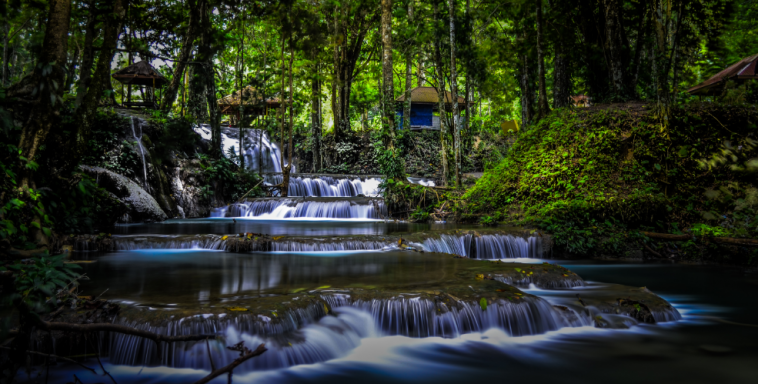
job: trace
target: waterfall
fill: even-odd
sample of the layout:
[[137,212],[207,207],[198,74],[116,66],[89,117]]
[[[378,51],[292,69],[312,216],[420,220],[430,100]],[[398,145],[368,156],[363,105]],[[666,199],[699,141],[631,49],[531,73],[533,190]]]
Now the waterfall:
[[539,334],[569,326],[580,326],[583,322],[572,322],[543,299],[536,297],[526,297],[518,303],[502,300],[493,301],[484,311],[478,303],[459,300],[432,300],[411,295],[407,297],[401,296],[389,299],[353,300],[346,295],[341,297],[327,296],[323,297],[333,307],[348,306],[360,308],[372,314],[373,319],[384,334],[417,337],[457,337],[466,333],[481,332],[491,328],[499,328],[514,336],[532,335]]
[[[225,347],[243,341],[251,349],[264,342],[269,351],[238,368],[235,372],[278,368],[324,361],[343,356],[359,345],[362,338],[395,335],[414,337],[456,337],[466,333],[481,332],[491,328],[498,328],[513,336],[536,335],[566,327],[585,326],[592,320],[585,315],[572,312],[568,315],[553,307],[546,300],[536,297],[525,297],[517,303],[503,300],[493,301],[484,311],[478,303],[459,300],[438,300],[410,295],[370,300],[354,299],[346,294],[325,294],[320,297],[298,297],[292,298],[310,300],[307,305],[277,313],[266,311],[259,314],[211,314],[166,320],[155,326],[140,319],[117,318],[117,323],[165,335],[218,334],[221,340],[210,340],[210,348],[203,342],[181,342],[165,344],[160,357],[153,341],[129,335],[111,334],[109,346],[110,361],[115,364],[126,364],[134,366],[159,363],[168,366],[210,370],[209,349],[216,366],[227,365],[238,356]],[[328,312],[337,316],[327,316]]]
[[424,240],[423,244],[418,244],[426,251],[453,254],[466,257],[484,259],[523,258],[543,258],[542,241],[541,237],[533,237],[525,238],[502,234],[484,235],[471,234],[455,235],[442,234],[439,238],[431,238]]
[[373,200],[359,199],[331,200],[299,199],[280,198],[276,199],[262,199],[231,205],[224,210],[215,210],[211,213],[211,217],[233,217],[268,220],[297,219],[348,219],[379,220],[387,216],[387,211],[383,201],[379,199]]
[[143,134],[142,130],[142,126],[140,124],[140,135],[141,136],[137,137],[134,125],[134,117],[130,116],[130,121],[134,139],[135,139],[140,149],[142,162],[143,166],[144,179],[144,189],[149,192],[149,186],[147,178],[146,164],[145,157],[145,151],[143,146],[141,140]]
[[[291,177],[288,192],[288,196],[305,196],[328,197],[354,197],[359,195],[368,196],[379,196],[379,184],[383,181],[379,178],[368,178],[362,181],[358,176],[351,179],[325,176],[317,177],[301,177]],[[279,176],[277,181],[270,184],[275,184],[281,181]]]
[[[133,236],[113,237],[113,249],[120,251],[149,250],[206,250],[231,251],[226,241],[222,240],[222,236],[216,235],[196,235],[192,236]],[[313,252],[382,250],[396,247],[396,243],[390,240],[352,239],[341,240],[313,238],[297,238],[295,239],[279,239],[260,246],[266,251],[283,252]],[[85,241],[77,241],[76,251],[88,251],[89,244]],[[233,239],[236,235],[231,235],[228,237]]]
[[[237,163],[241,149],[244,156],[246,168],[261,173],[282,172],[283,167],[280,161],[281,152],[279,148],[271,139],[265,130],[246,128],[243,131],[245,135],[244,148],[239,149],[239,128],[223,127],[221,133],[221,142],[223,154],[228,157],[231,148],[234,147],[235,157],[230,159]],[[210,125],[205,124],[195,126],[194,130],[205,140],[211,141],[212,136]],[[295,172],[294,165],[291,172]]]

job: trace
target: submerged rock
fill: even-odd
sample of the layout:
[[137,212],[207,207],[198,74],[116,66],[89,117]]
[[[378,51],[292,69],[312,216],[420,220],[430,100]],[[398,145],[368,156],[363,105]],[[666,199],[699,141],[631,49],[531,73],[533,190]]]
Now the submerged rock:
[[162,221],[167,219],[168,217],[154,198],[141,187],[134,182],[127,178],[114,172],[98,167],[82,165],[81,169],[88,174],[96,178],[98,184],[127,205],[128,211],[119,221],[125,223]]

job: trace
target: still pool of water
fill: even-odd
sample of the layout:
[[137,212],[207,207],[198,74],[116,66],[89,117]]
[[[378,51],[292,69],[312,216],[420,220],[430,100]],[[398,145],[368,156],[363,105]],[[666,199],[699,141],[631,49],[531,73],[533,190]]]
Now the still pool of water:
[[[514,337],[498,327],[447,338],[435,337],[418,338],[384,334],[369,313],[358,308],[341,308],[298,331],[304,347],[312,349],[310,362],[296,365],[264,358],[256,368],[236,371],[233,377],[235,383],[388,383],[532,382],[537,383],[753,383],[758,381],[758,323],[758,277],[726,267],[584,261],[559,261],[587,280],[588,286],[558,290],[523,287],[524,292],[537,296],[554,305],[576,305],[576,296],[612,290],[615,283],[647,288],[671,302],[684,318],[678,322],[636,325],[628,329],[601,329],[589,326],[564,327],[550,332]],[[254,303],[259,298],[324,287],[377,287],[395,290],[412,289],[417,285],[444,285],[454,260],[451,255],[397,251],[239,254],[202,250],[139,250],[85,256],[98,262],[83,266],[91,280],[83,284],[84,294],[98,294],[106,289],[108,299],[157,311]],[[382,235],[431,230],[427,227],[400,223],[235,223],[204,220],[120,227],[120,233],[149,234],[258,232],[309,236]],[[116,364],[106,357],[102,363],[118,383],[194,382],[209,372],[201,365],[185,368]],[[110,382],[108,376],[94,375],[71,365],[51,368],[48,383],[69,383],[75,373],[83,383]],[[44,382],[44,371],[28,376],[22,373],[24,380]],[[228,331],[224,334],[230,340],[258,340]],[[224,375],[213,382],[227,382]],[[541,260],[517,260],[532,264]],[[96,368],[96,360],[86,363]],[[197,350],[187,347],[189,355]]]

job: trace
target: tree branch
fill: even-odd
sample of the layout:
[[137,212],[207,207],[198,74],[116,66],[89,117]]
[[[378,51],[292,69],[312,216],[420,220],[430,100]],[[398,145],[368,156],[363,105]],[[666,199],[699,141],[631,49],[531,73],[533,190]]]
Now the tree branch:
[[207,383],[217,377],[226,373],[231,373],[233,370],[235,368],[251,358],[258,356],[262,354],[266,351],[265,344],[260,344],[255,351],[250,351],[245,348],[246,352],[236,359],[233,362],[226,366],[213,371],[205,377],[195,382],[194,384],[202,384]]

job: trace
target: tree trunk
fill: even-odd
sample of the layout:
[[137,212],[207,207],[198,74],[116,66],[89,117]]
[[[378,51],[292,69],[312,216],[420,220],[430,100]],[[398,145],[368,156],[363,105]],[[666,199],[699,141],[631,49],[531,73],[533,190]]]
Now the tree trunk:
[[537,0],[536,16],[537,38],[537,54],[538,74],[539,88],[538,111],[538,119],[544,118],[549,112],[549,107],[547,99],[545,66],[544,62],[543,33],[543,29],[542,0]]
[[[281,82],[280,113],[279,117],[280,133],[280,164],[284,173],[285,165],[284,160],[285,146],[284,148],[285,132],[285,121],[286,105],[287,101],[285,99],[286,91],[285,87],[286,77],[285,44],[285,38],[282,30],[281,43]],[[282,188],[279,194],[283,197],[287,197],[287,190]]]
[[173,76],[171,81],[164,92],[164,96],[162,106],[162,110],[169,110],[176,99],[178,90],[182,81],[184,71],[186,70],[188,60],[190,60],[195,41],[199,32],[199,24],[200,14],[199,10],[203,8],[206,0],[200,0],[197,2],[192,0],[188,0],[189,14],[189,20],[186,34],[185,34],[182,47],[179,58],[175,63]]
[[640,5],[641,10],[640,13],[640,21],[637,30],[635,47],[631,70],[632,72],[632,79],[630,85],[630,89],[636,90],[636,86],[638,81],[640,62],[645,42],[647,29],[650,28],[650,24],[648,14],[648,6],[644,3]]
[[76,140],[76,159],[80,158],[86,151],[98,105],[106,89],[111,89],[110,76],[111,64],[117,45],[125,12],[124,4],[125,0],[114,0],[112,4],[112,12],[107,13],[104,21],[103,40],[94,74],[91,79],[81,104],[77,110],[78,130]]
[[393,71],[392,50],[392,0],[381,0],[381,30],[383,48],[382,59],[384,113],[383,116],[383,128],[384,144],[386,148],[393,148],[392,136],[394,136],[395,122],[394,101]]
[[425,77],[423,55],[422,49],[418,49],[418,56],[417,79],[417,87],[421,87],[425,86],[426,80],[425,82]]
[[[52,127],[59,118],[59,112],[62,102],[63,87],[54,84],[62,85],[65,80],[65,68],[67,52],[68,33],[70,20],[71,6],[71,0],[49,0],[49,11],[40,59],[45,65],[35,69],[33,76],[40,85],[40,92],[38,101],[31,110],[30,118],[24,125],[18,147],[21,155],[30,161],[34,161],[40,146],[44,144]],[[19,173],[22,177],[18,186],[20,191],[25,191],[29,188],[36,188],[33,178],[34,174],[33,170],[24,166]]]
[[93,9],[90,9],[86,29],[82,55],[82,61],[79,73],[79,81],[75,103],[75,108],[79,107],[83,101],[87,93],[92,75],[92,68],[94,64],[94,56],[93,43],[98,33],[96,28],[97,18]]
[[631,96],[627,86],[626,67],[627,63],[624,50],[622,33],[623,25],[620,25],[621,15],[623,10],[621,0],[603,0],[603,9],[605,17],[605,45],[606,59],[608,62],[610,82],[614,99],[622,101],[630,98]]
[[343,46],[346,36],[343,36],[343,41],[340,45],[338,38],[341,32],[341,23],[339,22],[341,7],[337,5],[334,12],[334,34],[333,67],[333,74],[331,88],[331,98],[333,117],[333,125],[335,140],[335,142],[338,142],[342,135],[341,129],[342,125],[340,120],[342,115],[340,108],[341,104],[338,91],[342,89],[342,71],[340,67],[342,62],[341,57],[344,52]]
[[456,54],[455,31],[455,0],[449,0],[449,14],[450,36],[451,68],[450,66],[451,80],[452,123],[454,135],[455,172],[455,178],[456,188],[461,188],[461,170],[462,166],[461,155],[461,132],[459,120],[459,109],[457,83]]
[[[441,50],[440,32],[435,30],[434,33],[434,46],[435,52],[434,56],[435,66],[435,72],[437,84],[438,106],[440,130],[441,154],[441,161],[443,170],[442,177],[443,186],[448,187],[449,170],[448,166],[447,153],[448,152],[446,139],[447,133],[443,117],[445,113],[445,86]],[[435,27],[438,23],[439,17],[438,1],[433,1],[433,17]]]
[[560,36],[555,43],[553,81],[553,108],[563,108],[569,106],[569,102],[568,100],[571,94],[571,79],[569,59],[565,51],[565,45]]
[[10,25],[6,19],[4,24],[3,37],[3,45],[2,68],[2,78],[0,81],[0,87],[4,87],[7,85],[8,77],[8,60],[10,40],[9,38],[10,32]]
[[289,77],[289,93],[288,97],[289,111],[289,123],[288,132],[289,136],[288,149],[288,161],[287,172],[288,174],[292,167],[293,149],[294,151],[293,138],[293,127],[294,123],[293,118],[294,105],[293,100],[293,94],[294,90],[293,85],[293,78],[292,71],[294,56],[294,51],[292,47],[292,37],[290,37],[290,48],[289,69],[288,73]]
[[[406,49],[405,93],[404,91],[405,100],[403,108],[403,120],[402,125],[403,129],[409,130],[411,125],[411,99],[412,77],[412,62],[415,51],[414,39],[411,36],[410,40],[411,42]],[[408,15],[409,27],[412,27],[414,23],[414,0],[408,0]]]
[[74,52],[74,55],[70,63],[64,87],[64,92],[70,92],[71,88],[72,87],[79,62],[80,55],[81,53],[79,47],[77,47]]
[[312,156],[312,172],[318,172],[322,167],[321,162],[320,164],[321,128],[319,119],[320,101],[319,83],[318,72],[318,63],[316,66],[316,72],[311,80],[312,93],[311,100],[311,104],[312,146],[311,150]]
[[187,102],[187,112],[192,119],[197,124],[208,122],[208,111],[205,103],[206,83],[199,78],[204,75],[202,65],[198,64],[193,64],[189,66],[187,92],[188,93]]

